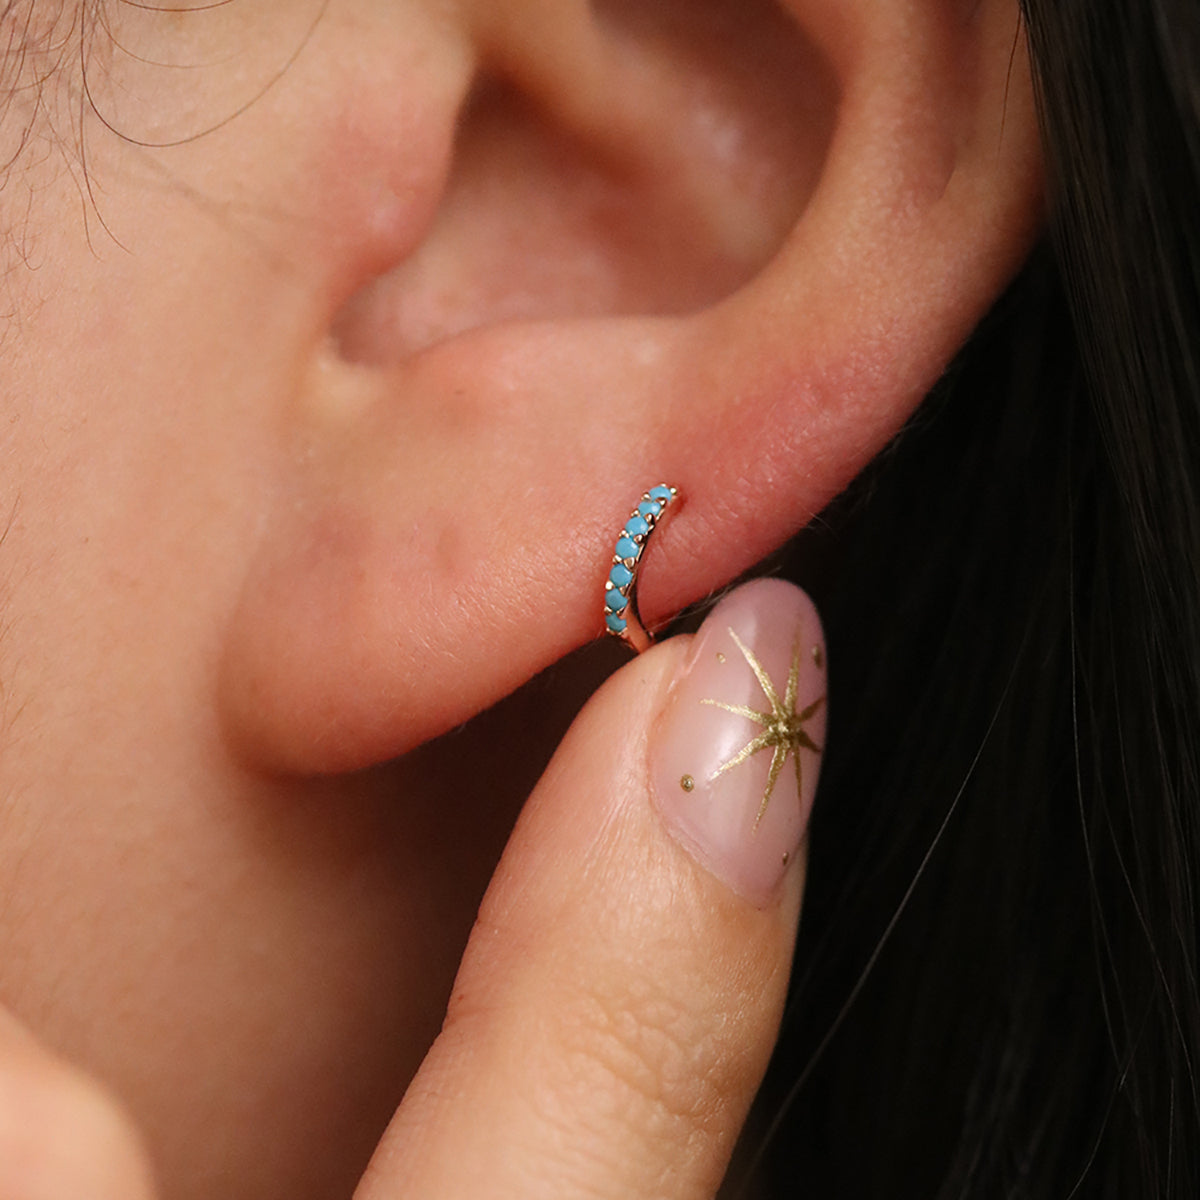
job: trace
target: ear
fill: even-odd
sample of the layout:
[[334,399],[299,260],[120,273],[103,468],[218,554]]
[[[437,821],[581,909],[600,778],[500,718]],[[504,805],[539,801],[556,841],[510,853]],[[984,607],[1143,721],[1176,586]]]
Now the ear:
[[321,342],[295,422],[307,451],[295,456],[228,637],[220,697],[228,730],[251,761],[280,770],[327,771],[357,768],[396,754],[458,723],[600,631],[603,589],[616,534],[641,491],[662,481],[678,486],[685,501],[648,553],[640,589],[642,614],[651,624],[740,574],[817,514],[898,430],[1024,259],[1042,218],[1036,124],[1016,0],[793,0],[780,10],[761,3],[545,3],[511,7],[480,2],[466,29],[478,55],[474,89],[460,93],[459,129],[444,187],[418,244],[386,267],[343,248],[349,271]]

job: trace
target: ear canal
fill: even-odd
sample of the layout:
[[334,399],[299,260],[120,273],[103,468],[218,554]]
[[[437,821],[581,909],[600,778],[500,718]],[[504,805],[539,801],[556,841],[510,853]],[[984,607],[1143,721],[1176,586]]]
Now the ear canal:
[[515,320],[695,312],[736,291],[771,258],[802,210],[820,171],[833,121],[835,89],[831,73],[795,22],[768,0],[679,3],[606,0],[581,16],[571,1],[547,17],[550,31],[541,39],[503,18],[514,6],[480,6],[482,69],[460,118],[449,179],[433,224],[414,252],[353,296],[336,321],[340,350],[354,362],[393,364],[465,330]]

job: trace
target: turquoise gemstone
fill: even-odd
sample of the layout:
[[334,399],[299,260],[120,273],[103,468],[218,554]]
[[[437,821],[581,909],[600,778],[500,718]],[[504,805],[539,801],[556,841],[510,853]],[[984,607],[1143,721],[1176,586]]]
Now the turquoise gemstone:
[[662,510],[662,505],[656,501],[642,501],[638,507],[638,512],[644,517],[657,517]]
[[639,516],[634,516],[630,518],[625,527],[625,534],[631,538],[638,535],[645,535],[649,530],[649,525],[643,517]]
[[622,564],[618,563],[612,567],[609,578],[611,587],[616,588],[621,588],[626,586],[632,581],[633,577],[632,572]]
[[615,614],[609,614],[606,618],[606,623],[608,628],[611,632],[619,634],[625,631],[627,627],[627,622],[624,618]]
[[610,588],[605,595],[605,602],[608,607],[615,612],[622,612],[627,606],[628,602],[628,598],[615,589]]
[[616,543],[616,553],[618,557],[625,559],[636,558],[640,552],[641,547],[630,538],[626,536],[622,536]]
[[671,489],[663,484],[650,489],[648,493],[649,497],[653,500],[659,500],[665,504],[670,502],[671,498]]

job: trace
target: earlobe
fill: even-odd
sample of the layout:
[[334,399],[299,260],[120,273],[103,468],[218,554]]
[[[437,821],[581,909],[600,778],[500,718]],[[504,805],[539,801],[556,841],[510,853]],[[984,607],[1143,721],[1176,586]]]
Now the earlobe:
[[[667,479],[688,498],[642,569],[640,611],[651,624],[743,572],[817,513],[897,431],[1018,267],[1036,233],[1041,207],[1036,131],[1023,54],[1012,52],[1019,17],[1009,0],[978,4],[799,0],[788,8],[801,33],[833,66],[836,104],[795,225],[753,277],[693,312],[638,310],[636,289],[617,290],[610,314],[544,311],[521,323],[502,310],[388,362],[321,360],[298,410],[298,452],[229,632],[221,682],[222,716],[239,753],[262,768],[305,772],[355,769],[394,755],[464,720],[603,628],[601,591],[619,526],[644,488]],[[448,242],[430,261],[462,265]]]

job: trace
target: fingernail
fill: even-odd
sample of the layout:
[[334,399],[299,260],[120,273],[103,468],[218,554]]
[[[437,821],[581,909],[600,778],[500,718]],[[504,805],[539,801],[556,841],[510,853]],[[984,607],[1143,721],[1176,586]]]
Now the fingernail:
[[781,580],[764,579],[744,585],[719,602],[695,636],[685,665],[669,692],[653,734],[650,755],[651,780],[661,815],[673,835],[706,867],[742,896],[761,907],[772,902],[804,836],[816,786],[826,722],[824,641],[816,609],[803,591]]

